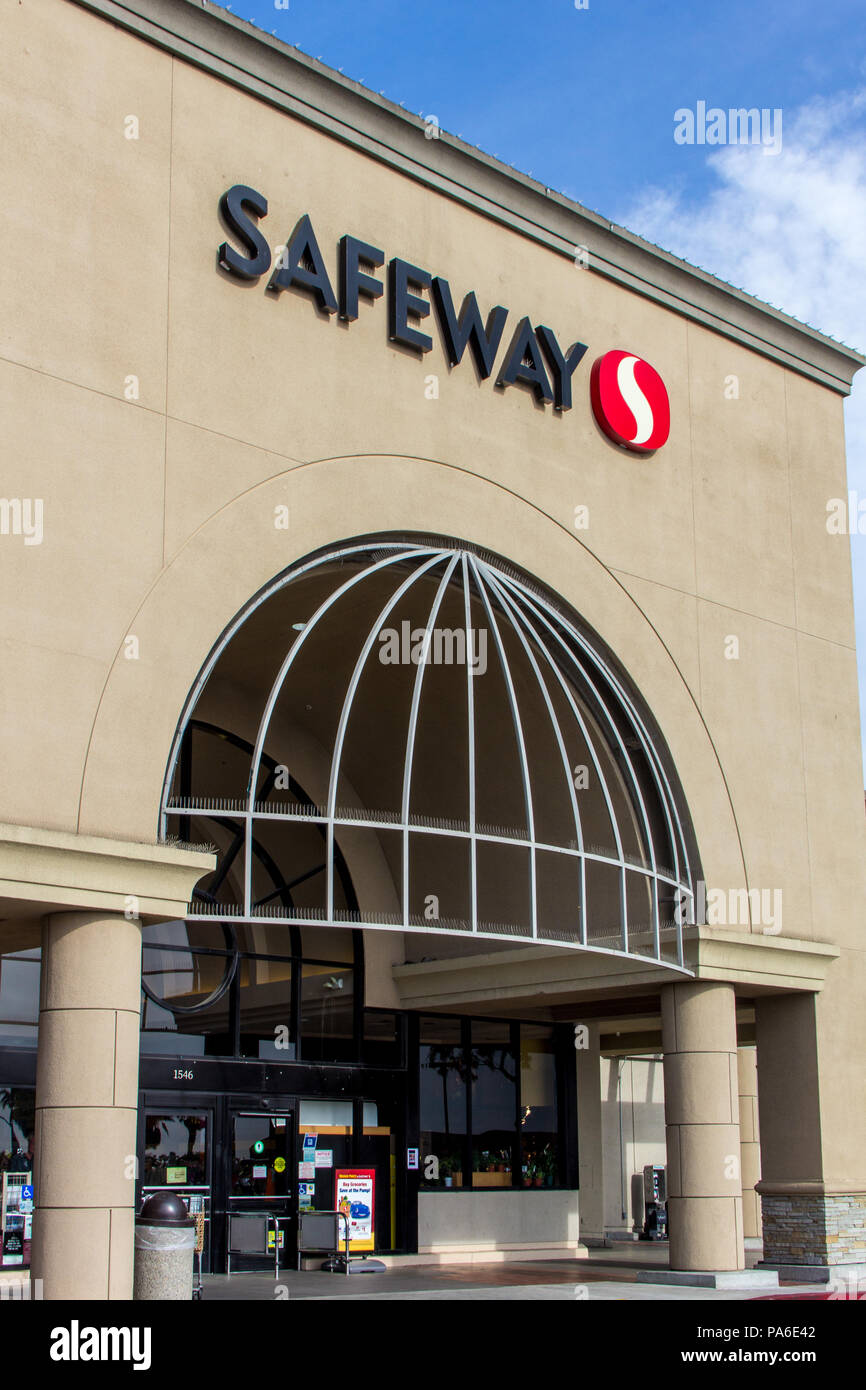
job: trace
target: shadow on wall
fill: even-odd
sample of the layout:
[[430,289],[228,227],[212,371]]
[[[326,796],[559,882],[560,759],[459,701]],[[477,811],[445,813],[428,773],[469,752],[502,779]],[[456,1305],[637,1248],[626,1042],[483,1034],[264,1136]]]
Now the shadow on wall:
[[[604,1177],[604,1226],[606,1231],[631,1230],[636,1222],[641,1227],[643,1223],[642,1172],[645,1165],[666,1165],[666,1145],[664,1103],[663,1063],[660,1056],[601,1058],[602,1114],[602,1146]],[[641,1175],[639,1183],[632,1180],[637,1175]]]

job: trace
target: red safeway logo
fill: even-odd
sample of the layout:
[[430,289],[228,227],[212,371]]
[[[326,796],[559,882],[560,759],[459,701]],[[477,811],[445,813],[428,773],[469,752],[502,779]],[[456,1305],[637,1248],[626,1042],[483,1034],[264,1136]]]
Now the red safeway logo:
[[615,443],[635,452],[650,453],[666,443],[670,430],[670,408],[668,395],[660,374],[645,360],[623,350],[610,350],[595,361],[591,374],[591,397],[593,410],[599,426]]

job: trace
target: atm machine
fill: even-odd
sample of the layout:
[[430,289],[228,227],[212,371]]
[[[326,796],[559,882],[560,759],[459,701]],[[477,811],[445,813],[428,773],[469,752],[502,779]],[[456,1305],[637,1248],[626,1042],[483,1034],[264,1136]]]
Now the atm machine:
[[646,1165],[643,1169],[644,1213],[644,1223],[639,1239],[660,1241],[668,1239],[667,1224],[667,1209],[666,1170],[664,1166]]

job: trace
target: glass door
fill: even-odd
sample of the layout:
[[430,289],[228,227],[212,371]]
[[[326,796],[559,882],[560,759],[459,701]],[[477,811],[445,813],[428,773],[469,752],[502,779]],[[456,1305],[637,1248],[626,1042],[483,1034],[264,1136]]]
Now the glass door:
[[[232,1270],[274,1270],[274,1241],[279,1238],[280,1268],[293,1264],[296,1238],[296,1195],[292,1159],[294,1143],[294,1117],[291,1111],[276,1113],[237,1108],[229,1112],[227,1218],[226,1242]],[[250,1219],[264,1215],[276,1218],[265,1222]]]
[[144,1146],[141,1199],[157,1191],[169,1189],[180,1195],[191,1212],[204,1211],[204,1248],[202,1262],[203,1269],[210,1270],[212,1228],[211,1223],[211,1154],[213,1130],[213,1109],[188,1107],[182,1114],[168,1106],[146,1106],[143,1114]]

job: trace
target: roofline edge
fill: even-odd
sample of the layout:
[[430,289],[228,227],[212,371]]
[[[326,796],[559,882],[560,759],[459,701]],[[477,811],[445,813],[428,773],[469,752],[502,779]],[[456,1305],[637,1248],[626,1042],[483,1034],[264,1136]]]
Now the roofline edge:
[[212,8],[206,0],[70,0],[74,4],[296,117],[442,194],[573,261],[577,246],[588,249],[592,271],[843,395],[849,395],[854,374],[866,361],[865,356],[659,248],[443,131],[436,140],[424,139],[424,121],[225,10]]

